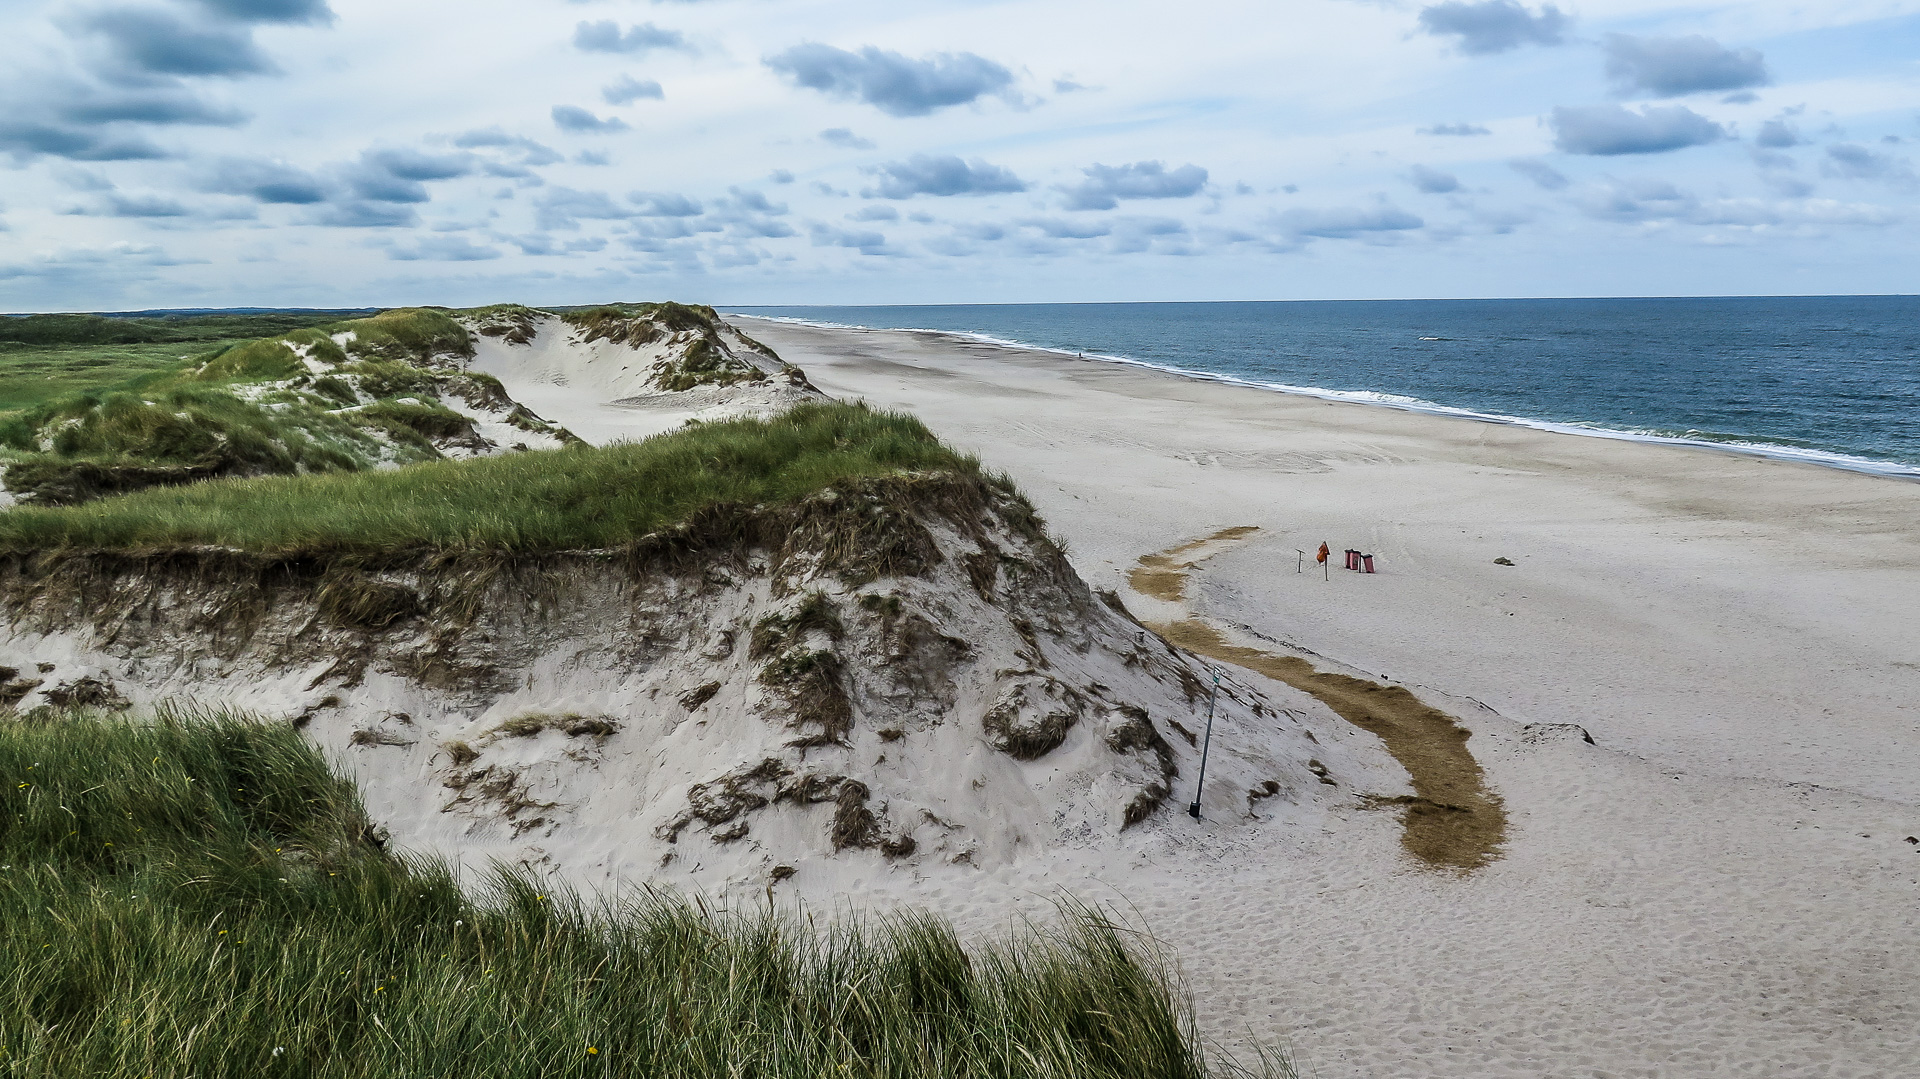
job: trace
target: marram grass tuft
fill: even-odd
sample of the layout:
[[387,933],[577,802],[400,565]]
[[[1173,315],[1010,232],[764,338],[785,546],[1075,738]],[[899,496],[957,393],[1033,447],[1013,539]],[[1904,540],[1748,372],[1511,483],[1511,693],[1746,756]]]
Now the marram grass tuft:
[[1205,1053],[1166,961],[1138,936],[1090,909],[1066,907],[1057,928],[1025,930],[992,945],[966,947],[945,922],[925,914],[842,921],[826,927],[770,913],[721,913],[658,891],[593,904],[524,875],[498,873],[477,897],[464,894],[443,864],[388,853],[370,829],[354,792],[291,727],[222,714],[163,713],[149,722],[79,715],[0,724],[0,1076],[114,1079],[154,1076],[442,1077],[752,1077],[1170,1079],[1293,1072],[1278,1056],[1262,1052],[1257,1074]]

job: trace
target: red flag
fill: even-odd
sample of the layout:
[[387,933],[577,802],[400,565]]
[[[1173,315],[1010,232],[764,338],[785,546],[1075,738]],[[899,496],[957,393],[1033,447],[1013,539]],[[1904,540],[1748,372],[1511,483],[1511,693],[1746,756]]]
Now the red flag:
[[1316,557],[1316,563],[1327,563],[1330,557],[1330,548],[1328,544],[1323,541],[1318,550]]

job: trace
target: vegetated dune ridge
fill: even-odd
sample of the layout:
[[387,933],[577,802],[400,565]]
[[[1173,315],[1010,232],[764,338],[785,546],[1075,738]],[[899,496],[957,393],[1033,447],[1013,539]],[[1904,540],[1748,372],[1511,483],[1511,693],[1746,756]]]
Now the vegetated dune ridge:
[[210,351],[163,369],[0,414],[0,456],[6,498],[32,504],[72,505],[105,495],[222,477],[365,471],[425,461],[554,448],[579,436],[547,422],[510,392],[497,374],[536,389],[574,384],[636,416],[644,409],[657,417],[648,435],[685,421],[767,414],[820,394],[770,350],[719,321],[710,308],[656,302],[588,308],[557,314],[510,304],[460,311],[426,308],[398,309],[363,318],[292,330]]
[[[645,879],[757,890],[797,872],[847,882],[901,865],[1001,866],[1053,847],[1148,841],[1196,772],[1208,671],[1091,592],[1006,482],[957,467],[861,477],[788,502],[711,505],[614,549],[533,551],[309,548],[268,554],[211,545],[15,551],[0,558],[0,597],[9,617],[0,638],[0,698],[13,707],[142,705],[181,698],[286,716],[351,766],[373,814],[402,845],[555,870],[582,884]],[[1228,677],[1222,679],[1204,810],[1214,820],[1316,827],[1329,805],[1404,792],[1404,775],[1377,748],[1304,694]],[[794,424],[862,412],[842,406],[814,406]],[[451,489],[477,463],[435,466]],[[275,481],[250,481],[252,496],[273,498]]]
[[31,504],[72,505],[106,495],[223,477],[365,471],[424,461],[558,447],[574,438],[513,401],[493,377],[465,370],[474,348],[463,322],[437,309],[401,309],[318,328],[303,328],[218,349],[167,368],[0,416],[0,455],[7,498]]

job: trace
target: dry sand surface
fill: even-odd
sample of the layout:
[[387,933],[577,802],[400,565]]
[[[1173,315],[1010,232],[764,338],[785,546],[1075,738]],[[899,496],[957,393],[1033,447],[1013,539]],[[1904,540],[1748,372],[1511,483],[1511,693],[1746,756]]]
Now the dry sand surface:
[[[924,333],[834,330],[737,319],[831,394],[909,410],[1025,487],[1094,587],[1121,589],[1144,619],[1204,621],[1232,644],[1405,686],[1458,719],[1509,822],[1503,855],[1464,876],[1424,869],[1401,849],[1394,812],[1357,810],[1282,842],[1231,821],[1188,822],[1184,844],[895,879],[852,896],[801,888],[815,903],[919,903],[980,927],[1039,910],[1058,892],[1128,905],[1181,956],[1208,1034],[1225,1042],[1290,1040],[1321,1077],[1915,1076],[1920,1068],[1920,847],[1920,694],[1920,484],[1715,452],[1640,445],[1271,393]],[[1242,525],[1254,527],[1189,558],[1183,598],[1163,601],[1127,589],[1140,558]],[[1325,538],[1336,552],[1331,581],[1295,565]],[[1345,573],[1336,563],[1346,546],[1374,553],[1379,574]],[[578,424],[559,395],[534,406],[556,422]]]

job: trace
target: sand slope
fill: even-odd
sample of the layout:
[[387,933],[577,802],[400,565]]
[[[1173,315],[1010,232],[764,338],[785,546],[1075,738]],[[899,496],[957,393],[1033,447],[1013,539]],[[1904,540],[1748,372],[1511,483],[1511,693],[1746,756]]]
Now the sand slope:
[[499,378],[509,395],[541,415],[565,413],[570,431],[591,444],[640,439],[677,428],[692,419],[715,420],[746,415],[764,415],[821,394],[805,385],[788,382],[783,364],[763,354],[729,327],[722,326],[717,336],[728,357],[777,377],[764,382],[665,391],[653,382],[658,369],[684,352],[690,340],[683,334],[636,347],[619,340],[585,340],[585,333],[556,316],[539,311],[530,318],[535,331],[525,344],[499,336],[476,336],[470,369]]

